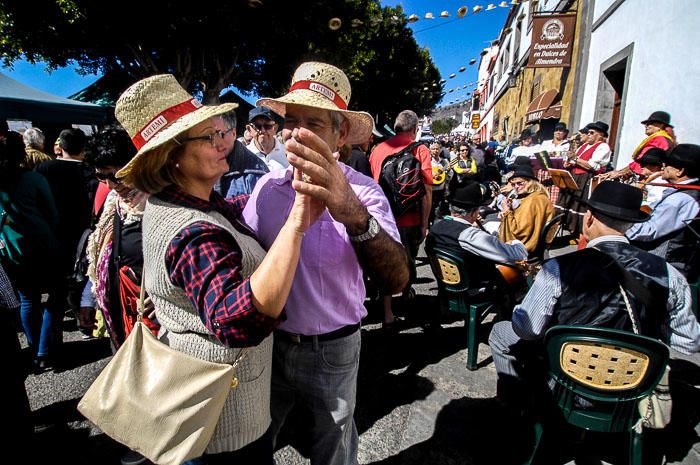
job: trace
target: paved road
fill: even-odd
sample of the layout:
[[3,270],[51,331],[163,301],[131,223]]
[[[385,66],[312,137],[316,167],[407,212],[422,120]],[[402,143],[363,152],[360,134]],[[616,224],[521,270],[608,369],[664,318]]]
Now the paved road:
[[[363,464],[386,465],[413,464],[504,464],[521,462],[531,438],[532,426],[508,415],[495,400],[495,371],[486,342],[489,326],[487,322],[479,349],[479,370],[472,372],[466,370],[466,336],[462,322],[448,316],[443,319],[442,330],[436,333],[425,332],[421,326],[437,308],[436,283],[424,258],[420,263],[416,300],[408,306],[396,301],[397,314],[406,317],[406,324],[398,335],[388,335],[381,330],[379,308],[369,304],[370,313],[362,328],[363,345],[359,378],[356,421],[360,435],[359,463]],[[29,376],[26,385],[37,428],[37,453],[44,456],[43,463],[118,464],[122,448],[81,417],[75,409],[78,400],[108,360],[110,349],[106,340],[82,340],[72,320],[66,319],[66,347],[70,363],[58,371]],[[674,369],[681,374],[674,390],[674,419],[671,428],[648,438],[665,451],[671,463],[700,464],[700,427],[700,394],[694,386],[700,385],[700,357],[675,360]],[[305,451],[304,441],[289,435],[289,431],[298,431],[305,426],[304,412],[293,413],[293,426],[281,440],[284,445],[276,454],[277,464],[304,464],[309,463],[298,450]]]

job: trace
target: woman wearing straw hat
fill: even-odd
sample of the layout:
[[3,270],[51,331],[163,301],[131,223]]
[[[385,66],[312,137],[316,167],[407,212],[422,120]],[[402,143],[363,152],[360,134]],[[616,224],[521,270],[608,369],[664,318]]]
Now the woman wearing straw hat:
[[238,105],[203,106],[183,89],[172,75],[157,75],[137,82],[124,92],[116,104],[115,113],[139,151],[117,174],[125,183],[150,194],[143,218],[144,285],[156,307],[156,315],[161,325],[160,339],[171,347],[193,356],[218,363],[234,363],[243,347],[250,347],[235,374],[241,383],[230,392],[205,455],[193,462],[199,464],[236,458],[245,463],[273,463],[271,442],[265,434],[270,424],[270,381],[272,346],[271,331],[277,324],[295,275],[302,237],[324,208],[321,203],[298,193],[279,235],[266,254],[248,231],[237,221],[248,197],[240,197],[227,201],[213,191],[216,181],[228,170],[226,138],[234,137],[220,116]]
[[540,234],[545,224],[553,217],[554,209],[546,189],[538,181],[534,174],[532,167],[528,164],[516,164],[513,174],[509,181],[513,188],[513,193],[520,202],[519,206],[514,209],[512,204],[514,199],[510,197],[502,201],[502,218],[499,233],[499,237],[502,242],[509,242],[516,239],[523,243],[530,254],[536,249]]

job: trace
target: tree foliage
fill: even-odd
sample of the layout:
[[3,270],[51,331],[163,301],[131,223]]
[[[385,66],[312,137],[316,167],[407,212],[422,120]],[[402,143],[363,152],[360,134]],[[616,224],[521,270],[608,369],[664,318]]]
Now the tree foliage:
[[[118,2],[97,2],[93,0],[0,0],[0,53],[6,66],[23,57],[30,61],[45,60],[52,69],[76,62],[81,71],[96,73],[126,72],[134,81],[156,73],[173,73],[186,88],[202,96],[206,102],[216,102],[222,89],[232,85],[244,92],[260,95],[278,95],[287,90],[293,70],[302,62],[315,59],[334,64],[345,70],[354,86],[351,108],[365,110],[381,118],[392,119],[395,114],[407,107],[426,114],[439,101],[441,88],[431,86],[441,78],[427,51],[417,46],[401,8],[381,7],[377,0],[346,0],[341,2],[270,0],[199,1],[192,5],[170,0],[155,2],[125,0]],[[334,17],[341,18],[342,26],[336,31],[328,27],[328,21]]]
[[444,134],[448,133],[453,129],[459,125],[456,119],[449,117],[447,118],[440,119],[432,121],[432,129],[434,134]]

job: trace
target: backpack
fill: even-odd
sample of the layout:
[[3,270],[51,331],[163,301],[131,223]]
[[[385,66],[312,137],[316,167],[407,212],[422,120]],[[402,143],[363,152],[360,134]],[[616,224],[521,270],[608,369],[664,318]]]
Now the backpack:
[[17,212],[10,201],[9,196],[6,192],[0,192],[0,260],[5,267],[15,267],[21,263],[22,255],[23,235],[16,230],[16,221],[13,216]]
[[422,144],[421,142],[414,142],[399,152],[389,156],[382,162],[379,183],[389,201],[394,216],[398,217],[417,208],[425,193],[424,183],[422,177],[422,169],[421,162],[412,153],[415,148]]

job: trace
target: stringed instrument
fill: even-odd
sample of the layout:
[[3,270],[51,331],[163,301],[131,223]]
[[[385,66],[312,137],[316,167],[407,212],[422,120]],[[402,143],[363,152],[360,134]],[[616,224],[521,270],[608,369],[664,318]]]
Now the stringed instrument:
[[440,185],[445,182],[447,172],[455,166],[459,161],[458,157],[451,160],[447,168],[440,166],[436,166],[432,167],[433,181],[433,185],[438,186],[436,185]]

